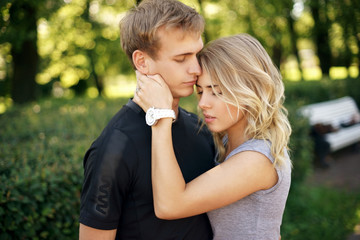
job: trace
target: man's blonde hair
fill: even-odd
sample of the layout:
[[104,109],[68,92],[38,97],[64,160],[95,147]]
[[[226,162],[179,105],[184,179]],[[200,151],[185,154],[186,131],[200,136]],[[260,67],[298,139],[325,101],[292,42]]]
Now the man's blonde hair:
[[182,29],[185,34],[202,34],[205,23],[201,15],[194,9],[176,0],[143,0],[139,5],[129,10],[124,18],[120,21],[120,33],[121,45],[124,51],[132,63],[132,55],[135,50],[140,50],[146,52],[151,57],[156,60],[158,51],[160,48],[159,39],[156,32],[161,28],[168,30],[172,28],[177,28]]
[[[241,34],[219,39],[212,42],[199,53],[199,61],[201,66],[209,75],[213,85],[216,84],[220,87],[222,94],[218,94],[214,89],[214,93],[225,102],[238,107],[238,113],[242,112],[247,119],[247,126],[245,130],[245,136],[249,139],[259,139],[268,140],[271,145],[271,152],[275,160],[273,165],[282,165],[286,159],[284,154],[288,149],[288,145],[291,129],[287,116],[287,110],[283,107],[284,99],[284,87],[280,73],[259,41],[252,37],[246,34]],[[225,148],[222,142],[222,138],[225,133],[214,133],[214,139],[220,154],[219,162],[223,161],[225,157]]]

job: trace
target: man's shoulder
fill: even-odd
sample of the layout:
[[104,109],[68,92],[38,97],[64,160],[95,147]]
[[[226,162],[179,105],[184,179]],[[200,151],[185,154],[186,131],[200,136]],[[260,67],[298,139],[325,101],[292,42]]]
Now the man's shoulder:
[[144,120],[135,112],[130,108],[125,105],[110,119],[110,120],[104,128],[100,134],[95,140],[89,150],[100,149],[104,150],[109,148],[109,146],[118,145],[113,149],[120,149],[120,146],[124,146],[128,147],[133,146],[137,133],[142,135],[146,134]]
[[115,129],[125,133],[132,129],[131,126],[136,126],[135,130],[136,129],[140,129],[146,127],[145,122],[145,116],[143,117],[137,112],[132,109],[127,105],[125,105],[121,107],[121,108],[110,120],[105,127],[104,130],[108,128]]

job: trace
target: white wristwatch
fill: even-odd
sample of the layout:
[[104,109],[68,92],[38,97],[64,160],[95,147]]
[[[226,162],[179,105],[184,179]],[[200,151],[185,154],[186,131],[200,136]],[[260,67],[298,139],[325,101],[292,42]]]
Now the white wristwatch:
[[152,126],[156,124],[159,119],[164,118],[171,118],[176,119],[176,117],[175,112],[171,109],[157,109],[153,107],[152,107],[147,110],[145,118],[147,125]]

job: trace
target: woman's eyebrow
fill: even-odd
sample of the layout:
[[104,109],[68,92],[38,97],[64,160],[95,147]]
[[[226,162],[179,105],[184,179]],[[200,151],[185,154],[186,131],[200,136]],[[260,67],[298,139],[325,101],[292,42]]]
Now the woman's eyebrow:
[[[213,88],[218,87],[220,86],[218,85],[212,85],[214,86],[210,85],[206,85],[208,86],[205,86],[205,88],[210,88],[215,87]],[[197,87],[203,88],[203,87],[197,84],[194,85]]]

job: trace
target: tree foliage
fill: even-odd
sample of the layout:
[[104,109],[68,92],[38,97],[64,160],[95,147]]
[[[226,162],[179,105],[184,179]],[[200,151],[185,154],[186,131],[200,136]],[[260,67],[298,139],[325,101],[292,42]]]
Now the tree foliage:
[[89,86],[95,86],[99,93],[101,94],[103,90],[103,80],[106,74],[108,76],[129,72],[130,67],[125,56],[120,49],[118,23],[124,11],[131,6],[121,1],[101,1],[73,0],[68,4],[53,13],[52,17],[48,20],[43,19],[41,23],[43,30],[40,34],[40,42],[48,46],[43,48],[41,53],[44,59],[49,60],[43,63],[43,71],[39,76],[39,81],[43,84],[49,83],[55,79],[60,82],[62,87],[66,88],[73,87],[78,93],[82,93]]
[[[141,1],[131,0],[120,1],[110,0],[41,0],[37,1],[25,0],[3,0],[0,4],[1,17],[0,38],[0,95],[12,97],[15,102],[25,102],[43,94],[61,95],[69,89],[76,94],[82,94],[91,89],[93,94],[103,95],[105,87],[120,74],[129,75],[133,69],[120,47],[118,23],[125,12]],[[315,53],[323,75],[328,77],[331,66],[359,66],[360,52],[360,23],[360,1],[352,0],[339,1],[331,0],[277,0],[273,1],[257,0],[241,0],[237,1],[227,0],[180,0],[196,9],[205,17],[206,25],[204,36],[205,42],[224,36],[246,32],[259,39],[271,56],[277,66],[282,70],[290,59],[295,59],[300,70],[307,67],[300,54],[300,50],[309,49]],[[41,90],[36,93],[36,87]]]
[[[0,43],[9,43],[12,49],[2,56],[10,55],[13,63],[11,70],[7,71],[6,79],[10,82],[11,96],[15,102],[24,102],[35,99],[36,91],[36,83],[41,85],[46,94],[57,86],[65,89],[72,88],[81,95],[89,86],[94,86],[101,95],[103,88],[103,79],[105,75],[109,76],[129,72],[131,68],[125,56],[120,49],[118,23],[123,13],[133,5],[133,1],[108,1],[75,0],[53,1],[49,0],[35,1],[10,0],[1,3],[2,22]],[[20,97],[29,96],[23,99],[17,98],[18,94]]]
[[34,1],[28,0],[5,0],[0,5],[0,9],[2,14],[1,23],[1,33],[0,42],[6,41],[11,44],[12,67],[11,88],[11,95],[15,102],[22,103],[35,99],[36,87],[35,77],[38,71],[38,65],[39,59],[37,43],[37,20],[40,15],[46,15],[46,12],[50,12],[56,7],[57,3],[49,0]]

